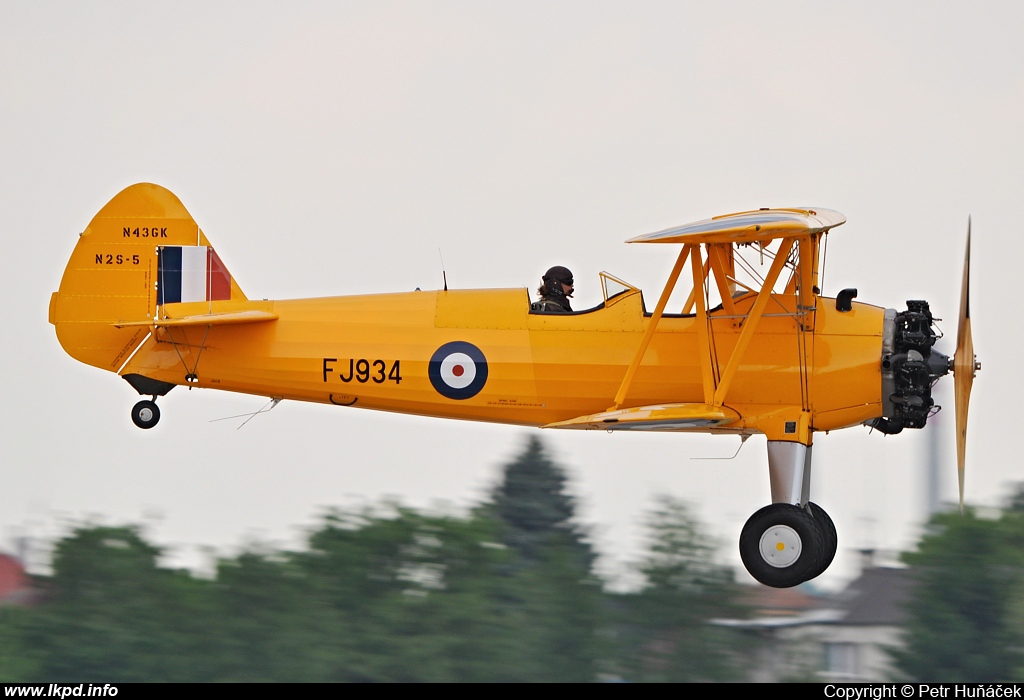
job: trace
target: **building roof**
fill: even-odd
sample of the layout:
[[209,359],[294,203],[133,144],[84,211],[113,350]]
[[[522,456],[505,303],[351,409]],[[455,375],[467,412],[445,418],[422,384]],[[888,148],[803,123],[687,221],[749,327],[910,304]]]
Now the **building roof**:
[[0,554],[0,605],[7,604],[19,604],[24,602],[31,592],[31,585],[22,563],[14,557],[4,554]]
[[837,623],[849,625],[888,625],[899,626],[905,623],[907,616],[906,605],[911,596],[914,583],[911,569],[883,568],[872,568],[866,570],[832,601],[831,606],[837,605],[844,613]]
[[840,593],[826,597],[811,596],[796,588],[786,589],[775,589],[763,586],[753,587],[746,594],[746,602],[754,609],[754,618],[745,620],[715,620],[718,625],[751,628],[786,627],[822,624],[872,626],[902,626],[907,618],[906,605],[911,596],[914,583],[912,570],[883,567],[866,569]]
[[799,588],[775,588],[760,585],[745,587],[742,596],[744,603],[751,608],[756,617],[793,617],[822,606],[822,601],[820,597],[811,595]]

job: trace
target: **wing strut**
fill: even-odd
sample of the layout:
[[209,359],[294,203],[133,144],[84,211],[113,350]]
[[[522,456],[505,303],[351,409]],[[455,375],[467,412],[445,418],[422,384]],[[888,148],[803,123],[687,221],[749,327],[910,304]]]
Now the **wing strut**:
[[[691,263],[693,286],[687,306],[695,306],[702,381],[705,405],[722,407],[758,325],[772,296],[773,289],[788,261],[796,238],[788,237],[782,239],[771,266],[763,282],[752,307],[745,317],[734,322],[743,327],[721,376],[716,378],[714,362],[711,356],[710,319],[703,290],[709,273],[714,273],[726,312],[735,310],[729,285],[732,278],[727,272],[731,266],[727,251],[714,244],[708,246],[708,260],[703,262],[700,252],[700,243],[683,245],[639,345],[626,371],[609,411],[617,411],[622,405],[663,315],[665,308],[688,257]],[[813,271],[801,270],[803,282],[799,291],[814,300],[814,291],[806,278],[813,278]],[[727,317],[736,317],[736,313],[729,313]]]
[[[628,368],[614,400],[614,404],[608,411],[617,410],[621,405],[625,397],[657,327],[687,258],[696,246],[687,245],[682,248],[659,300],[640,344]],[[699,254],[697,258],[699,262]]]
[[695,246],[692,258],[693,289],[690,297],[696,301],[696,310],[698,349],[703,387],[704,403],[710,404],[715,394],[716,380],[712,366],[709,323],[708,319],[705,286],[706,267],[702,266],[699,247]]
[[741,333],[717,388],[714,394],[713,401],[708,402],[716,406],[722,406],[733,378],[734,378],[759,321],[772,294],[773,287],[777,280],[789,257],[793,242],[793,238],[786,238],[782,241],[756,300],[749,313]]
[[730,277],[734,276],[732,260],[732,246],[728,244],[711,244],[707,246],[709,262],[713,271],[724,311],[730,316],[735,316],[737,312],[732,298],[735,291],[735,285],[730,282]]
[[[698,286],[696,284],[687,298],[681,313],[685,315],[692,313],[693,311],[696,300],[696,296],[698,289],[703,289],[703,285]],[[707,274],[710,264],[710,256],[709,259],[704,262],[702,269],[702,276]]]

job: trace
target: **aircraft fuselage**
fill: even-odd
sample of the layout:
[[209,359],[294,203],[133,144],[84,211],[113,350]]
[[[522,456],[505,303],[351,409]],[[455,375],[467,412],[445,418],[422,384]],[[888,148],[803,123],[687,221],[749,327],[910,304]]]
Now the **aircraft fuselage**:
[[[157,328],[121,370],[122,375],[137,374],[164,382],[282,398],[448,418],[459,418],[537,426],[608,409],[651,317],[644,313],[641,294],[634,289],[615,296],[593,311],[575,314],[530,314],[527,289],[418,292],[264,302],[220,302],[218,309],[258,307],[278,315],[275,321],[240,325]],[[728,430],[782,434],[782,424],[804,410],[810,411],[813,430],[832,430],[881,416],[882,308],[857,303],[847,312],[836,311],[833,299],[820,298],[814,331],[801,332],[793,314],[795,296],[774,294],[731,387],[727,404],[744,418]],[[622,407],[704,401],[696,317],[663,315]],[[429,377],[432,356],[449,343],[466,343],[483,354],[469,370],[486,376],[479,388],[450,387]],[[711,314],[711,334],[717,354],[728,358],[742,329],[719,310]],[[736,298],[737,310],[750,305],[754,295]],[[188,313],[188,304],[175,312]]]

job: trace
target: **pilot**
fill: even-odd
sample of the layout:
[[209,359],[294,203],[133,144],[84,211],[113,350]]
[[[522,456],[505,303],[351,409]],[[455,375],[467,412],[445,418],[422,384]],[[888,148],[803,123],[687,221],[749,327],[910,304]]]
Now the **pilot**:
[[538,288],[539,300],[531,305],[531,311],[562,313],[571,313],[572,309],[569,300],[573,293],[573,274],[569,269],[563,266],[553,266],[542,276],[542,285]]

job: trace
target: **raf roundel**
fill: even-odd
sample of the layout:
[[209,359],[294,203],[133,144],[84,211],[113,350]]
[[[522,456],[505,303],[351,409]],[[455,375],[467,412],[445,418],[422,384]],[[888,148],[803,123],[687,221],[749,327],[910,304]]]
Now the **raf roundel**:
[[433,353],[429,363],[428,376],[435,390],[443,396],[456,400],[464,400],[473,397],[483,389],[488,377],[488,365],[485,357],[479,348],[467,342],[456,341],[444,344]]

